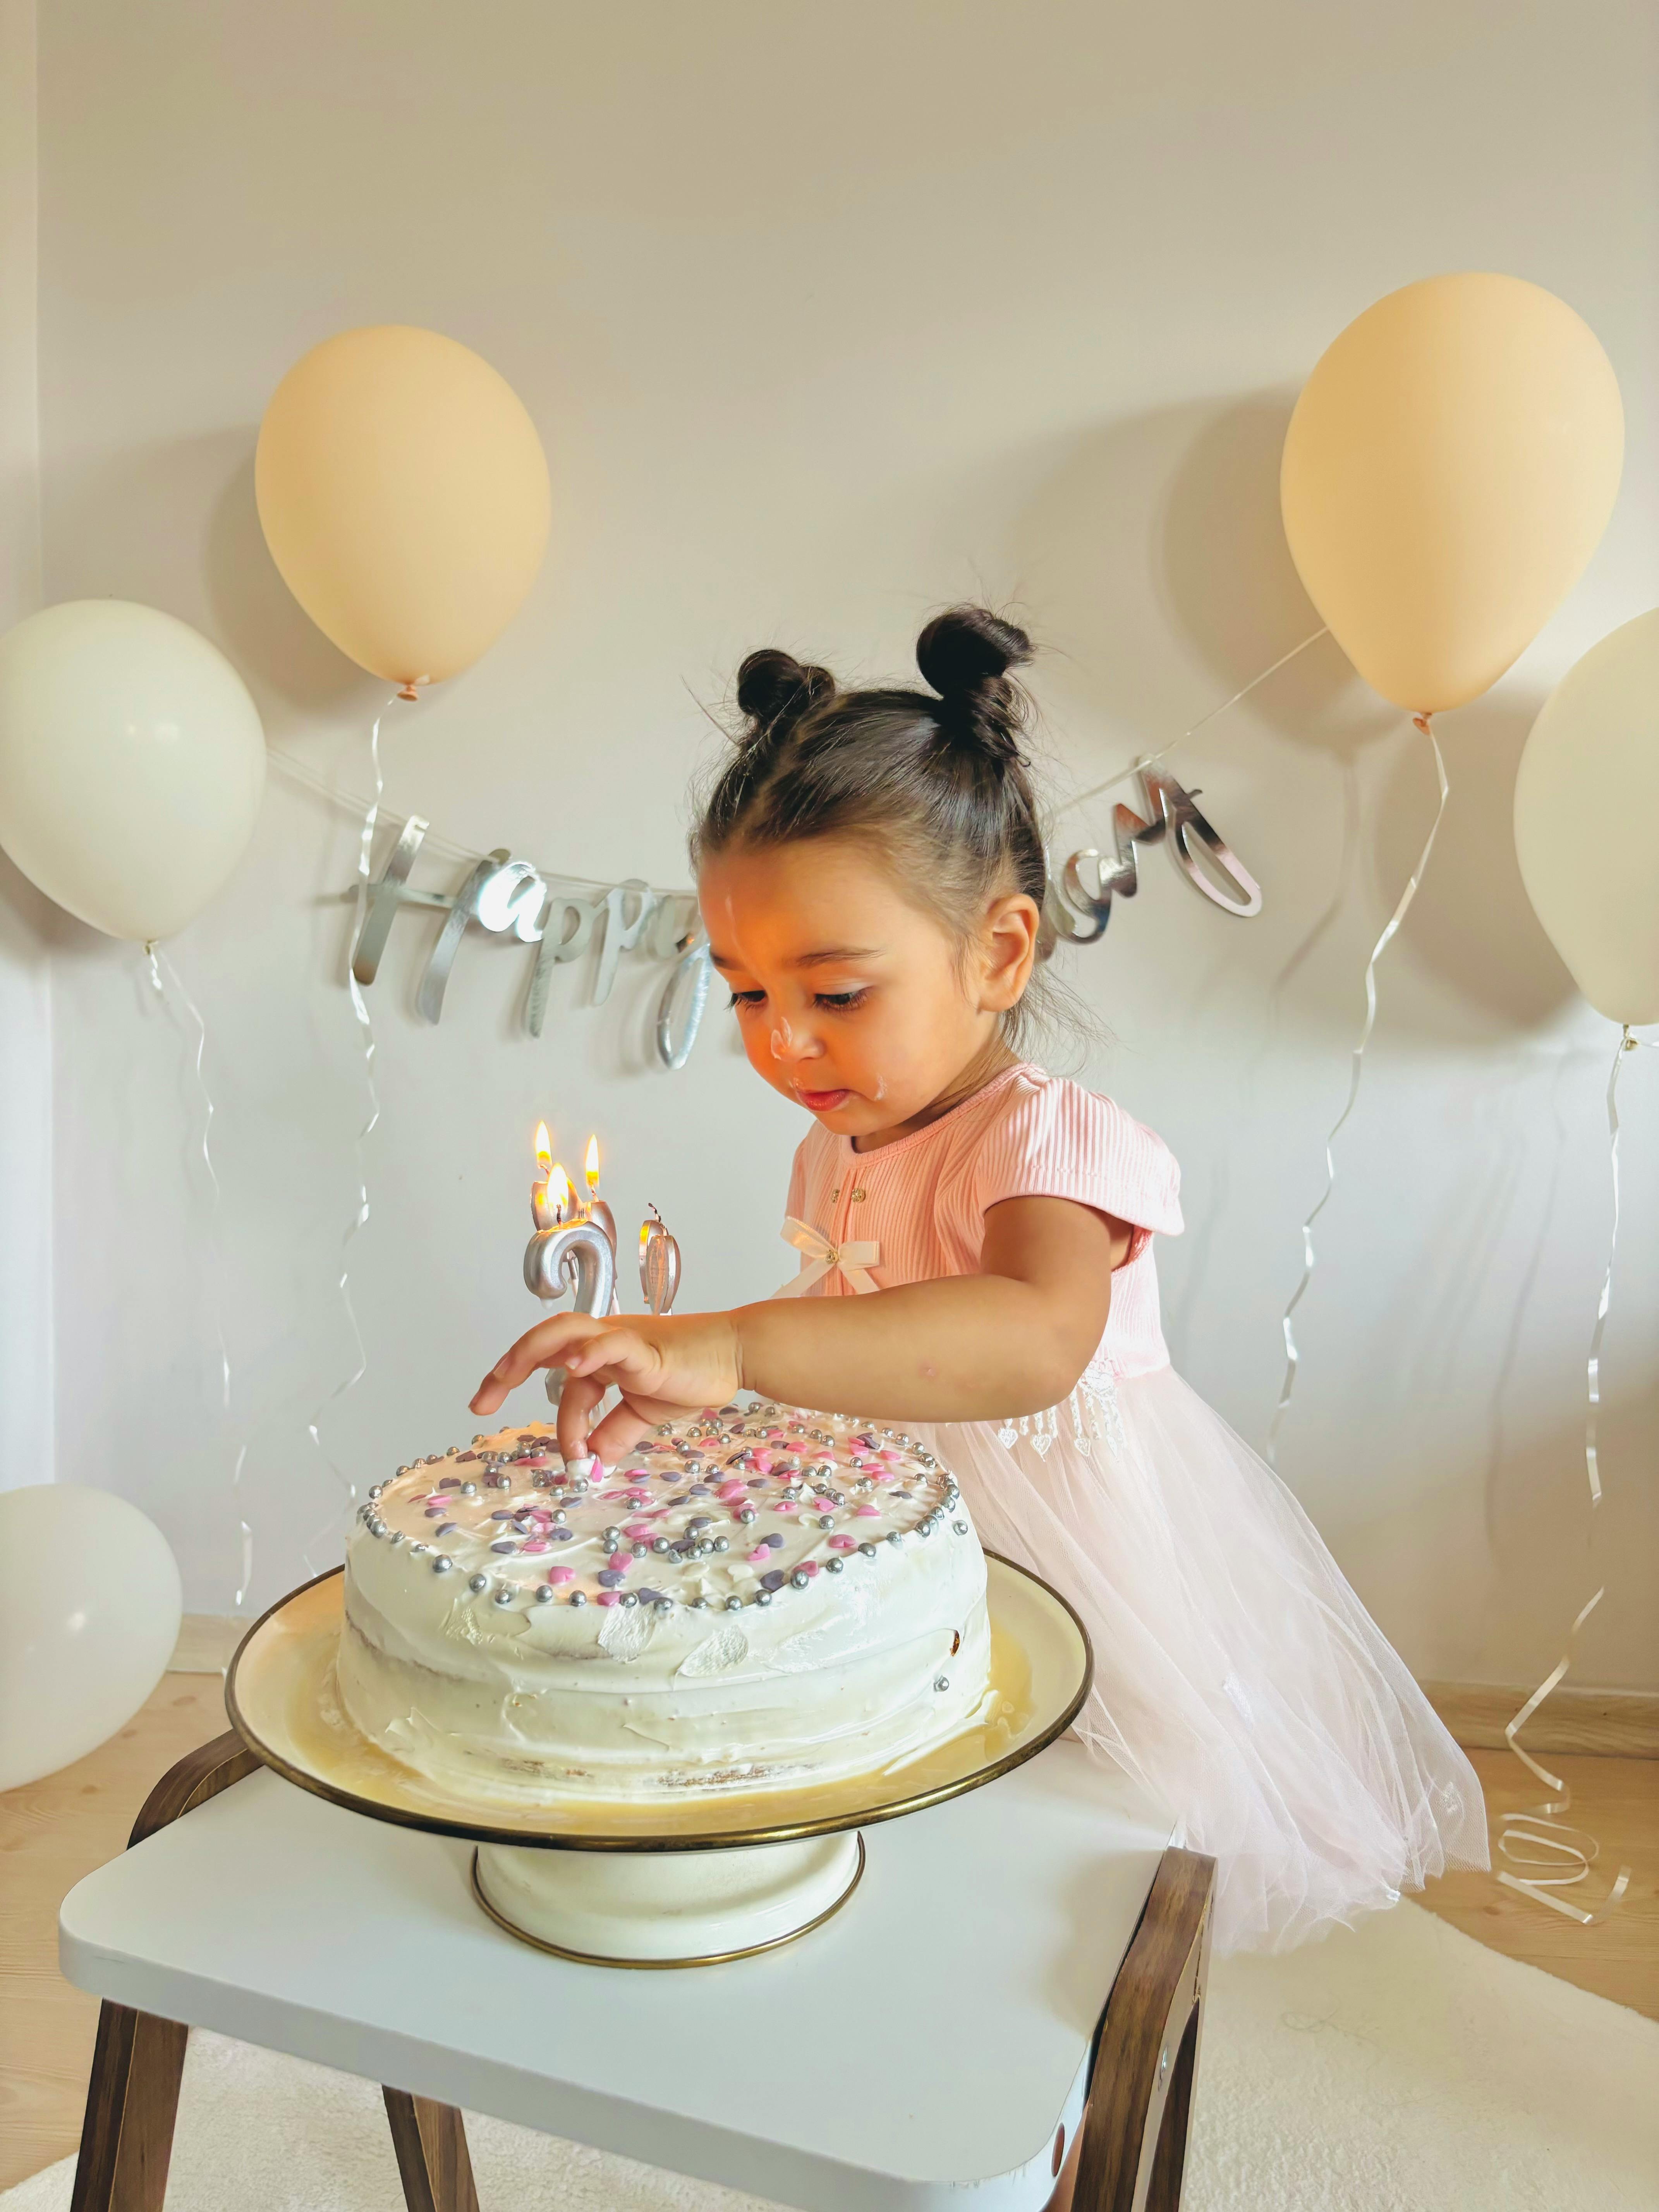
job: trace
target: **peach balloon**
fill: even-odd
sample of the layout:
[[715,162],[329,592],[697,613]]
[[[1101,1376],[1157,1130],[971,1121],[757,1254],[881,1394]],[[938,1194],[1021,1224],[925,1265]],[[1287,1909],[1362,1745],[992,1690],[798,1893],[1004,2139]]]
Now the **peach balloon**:
[[276,565],[301,606],[337,646],[370,672],[406,686],[437,683],[472,664],[498,636],[525,599],[538,570],[550,529],[550,498],[546,459],[531,417],[507,381],[474,351],[424,328],[386,325],[351,330],[315,346],[284,377],[264,414],[256,453],[255,489],[260,522]]
[[1570,307],[1542,288],[1505,275],[1467,272],[1428,278],[1385,296],[1346,328],[1319,360],[1299,398],[1287,432],[1281,469],[1281,507],[1291,556],[1314,605],[1363,678],[1407,712],[1436,713],[1481,695],[1518,658],[1577,580],[1603,532],[1618,489],[1623,457],[1623,413],[1614,372],[1595,335]]
[[1659,868],[1654,856],[1654,829],[1659,818],[1659,609],[1630,620],[1590,649],[1561,679],[1536,718],[1521,758],[1514,799],[1515,838],[1522,880],[1537,915],[1583,994],[1601,1013],[1626,1025],[1659,1022]]

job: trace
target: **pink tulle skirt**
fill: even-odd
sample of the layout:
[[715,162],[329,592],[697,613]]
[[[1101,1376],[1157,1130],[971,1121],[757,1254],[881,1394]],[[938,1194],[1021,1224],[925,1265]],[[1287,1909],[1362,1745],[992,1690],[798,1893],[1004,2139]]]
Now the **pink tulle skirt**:
[[1117,1382],[1093,1370],[1065,1407],[1027,1422],[937,1425],[929,1446],[958,1476],[984,1543],[1042,1573],[1076,1606],[1094,1644],[1094,1686],[1077,1727],[1093,1751],[1124,1768],[1176,1817],[1176,1840],[1219,1862],[1214,1940],[1218,1950],[1282,1949],[1392,1903],[1450,1866],[1487,1866],[1486,1823],[1479,1780],[1403,1664],[1354,1595],[1305,1514],[1267,1466],[1170,1368]]

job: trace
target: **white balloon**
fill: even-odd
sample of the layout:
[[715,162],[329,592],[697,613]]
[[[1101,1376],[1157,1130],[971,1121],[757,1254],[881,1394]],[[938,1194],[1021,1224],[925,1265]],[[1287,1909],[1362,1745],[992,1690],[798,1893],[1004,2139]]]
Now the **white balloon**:
[[1659,866],[1655,842],[1659,817],[1659,609],[1629,621],[1589,651],[1562,678],[1537,717],[1522,752],[1515,793],[1515,837],[1523,884],[1541,923],[1585,997],[1601,1012],[1624,1025],[1659,1022]]
[[182,1610],[179,1570],[164,1536],[141,1511],[119,1497],[79,1486],[52,1484],[0,1492],[0,1785],[7,1790],[70,1765],[114,1735],[142,1706],[166,1670],[177,1641]]
[[0,640],[0,846],[42,891],[83,921],[114,937],[144,942],[172,934],[191,920],[226,882],[251,840],[264,787],[265,750],[259,716],[246,688],[225,656],[187,624],[152,608],[113,599],[64,602],[27,618]]

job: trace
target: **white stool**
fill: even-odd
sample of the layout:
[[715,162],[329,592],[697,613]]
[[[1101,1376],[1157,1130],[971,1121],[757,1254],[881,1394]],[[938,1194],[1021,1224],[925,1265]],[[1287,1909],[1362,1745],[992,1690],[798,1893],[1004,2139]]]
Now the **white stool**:
[[1169,1832],[1121,1781],[1064,1741],[992,1785],[869,1832],[863,1883],[843,1911],[795,1943],[757,1958],[678,1972],[635,1972],[568,1963],[520,1944],[482,1913],[469,1889],[469,1845],[343,1812],[264,1771],[233,1732],[183,1759],[150,1794],[126,1853],[77,1885],[61,1908],[60,1957],[69,1979],[103,1998],[72,2212],[161,2212],[188,2028],[196,2025],[381,2081],[410,2212],[477,2212],[459,2107],[468,2107],[813,2212],[1037,2212],[1082,2126],[1077,2212],[1176,2212],[1198,2045],[1213,1862],[1167,1846]]

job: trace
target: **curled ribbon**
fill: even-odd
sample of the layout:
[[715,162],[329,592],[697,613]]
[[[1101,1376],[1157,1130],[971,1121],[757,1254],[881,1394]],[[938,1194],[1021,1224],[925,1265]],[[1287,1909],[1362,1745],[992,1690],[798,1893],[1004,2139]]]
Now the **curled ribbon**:
[[793,1217],[787,1219],[781,1232],[784,1240],[800,1251],[805,1263],[799,1273],[775,1293],[777,1297],[796,1297],[804,1294],[833,1271],[838,1270],[854,1293],[872,1293],[879,1288],[867,1271],[880,1261],[879,1244],[872,1239],[834,1245],[817,1228]]

